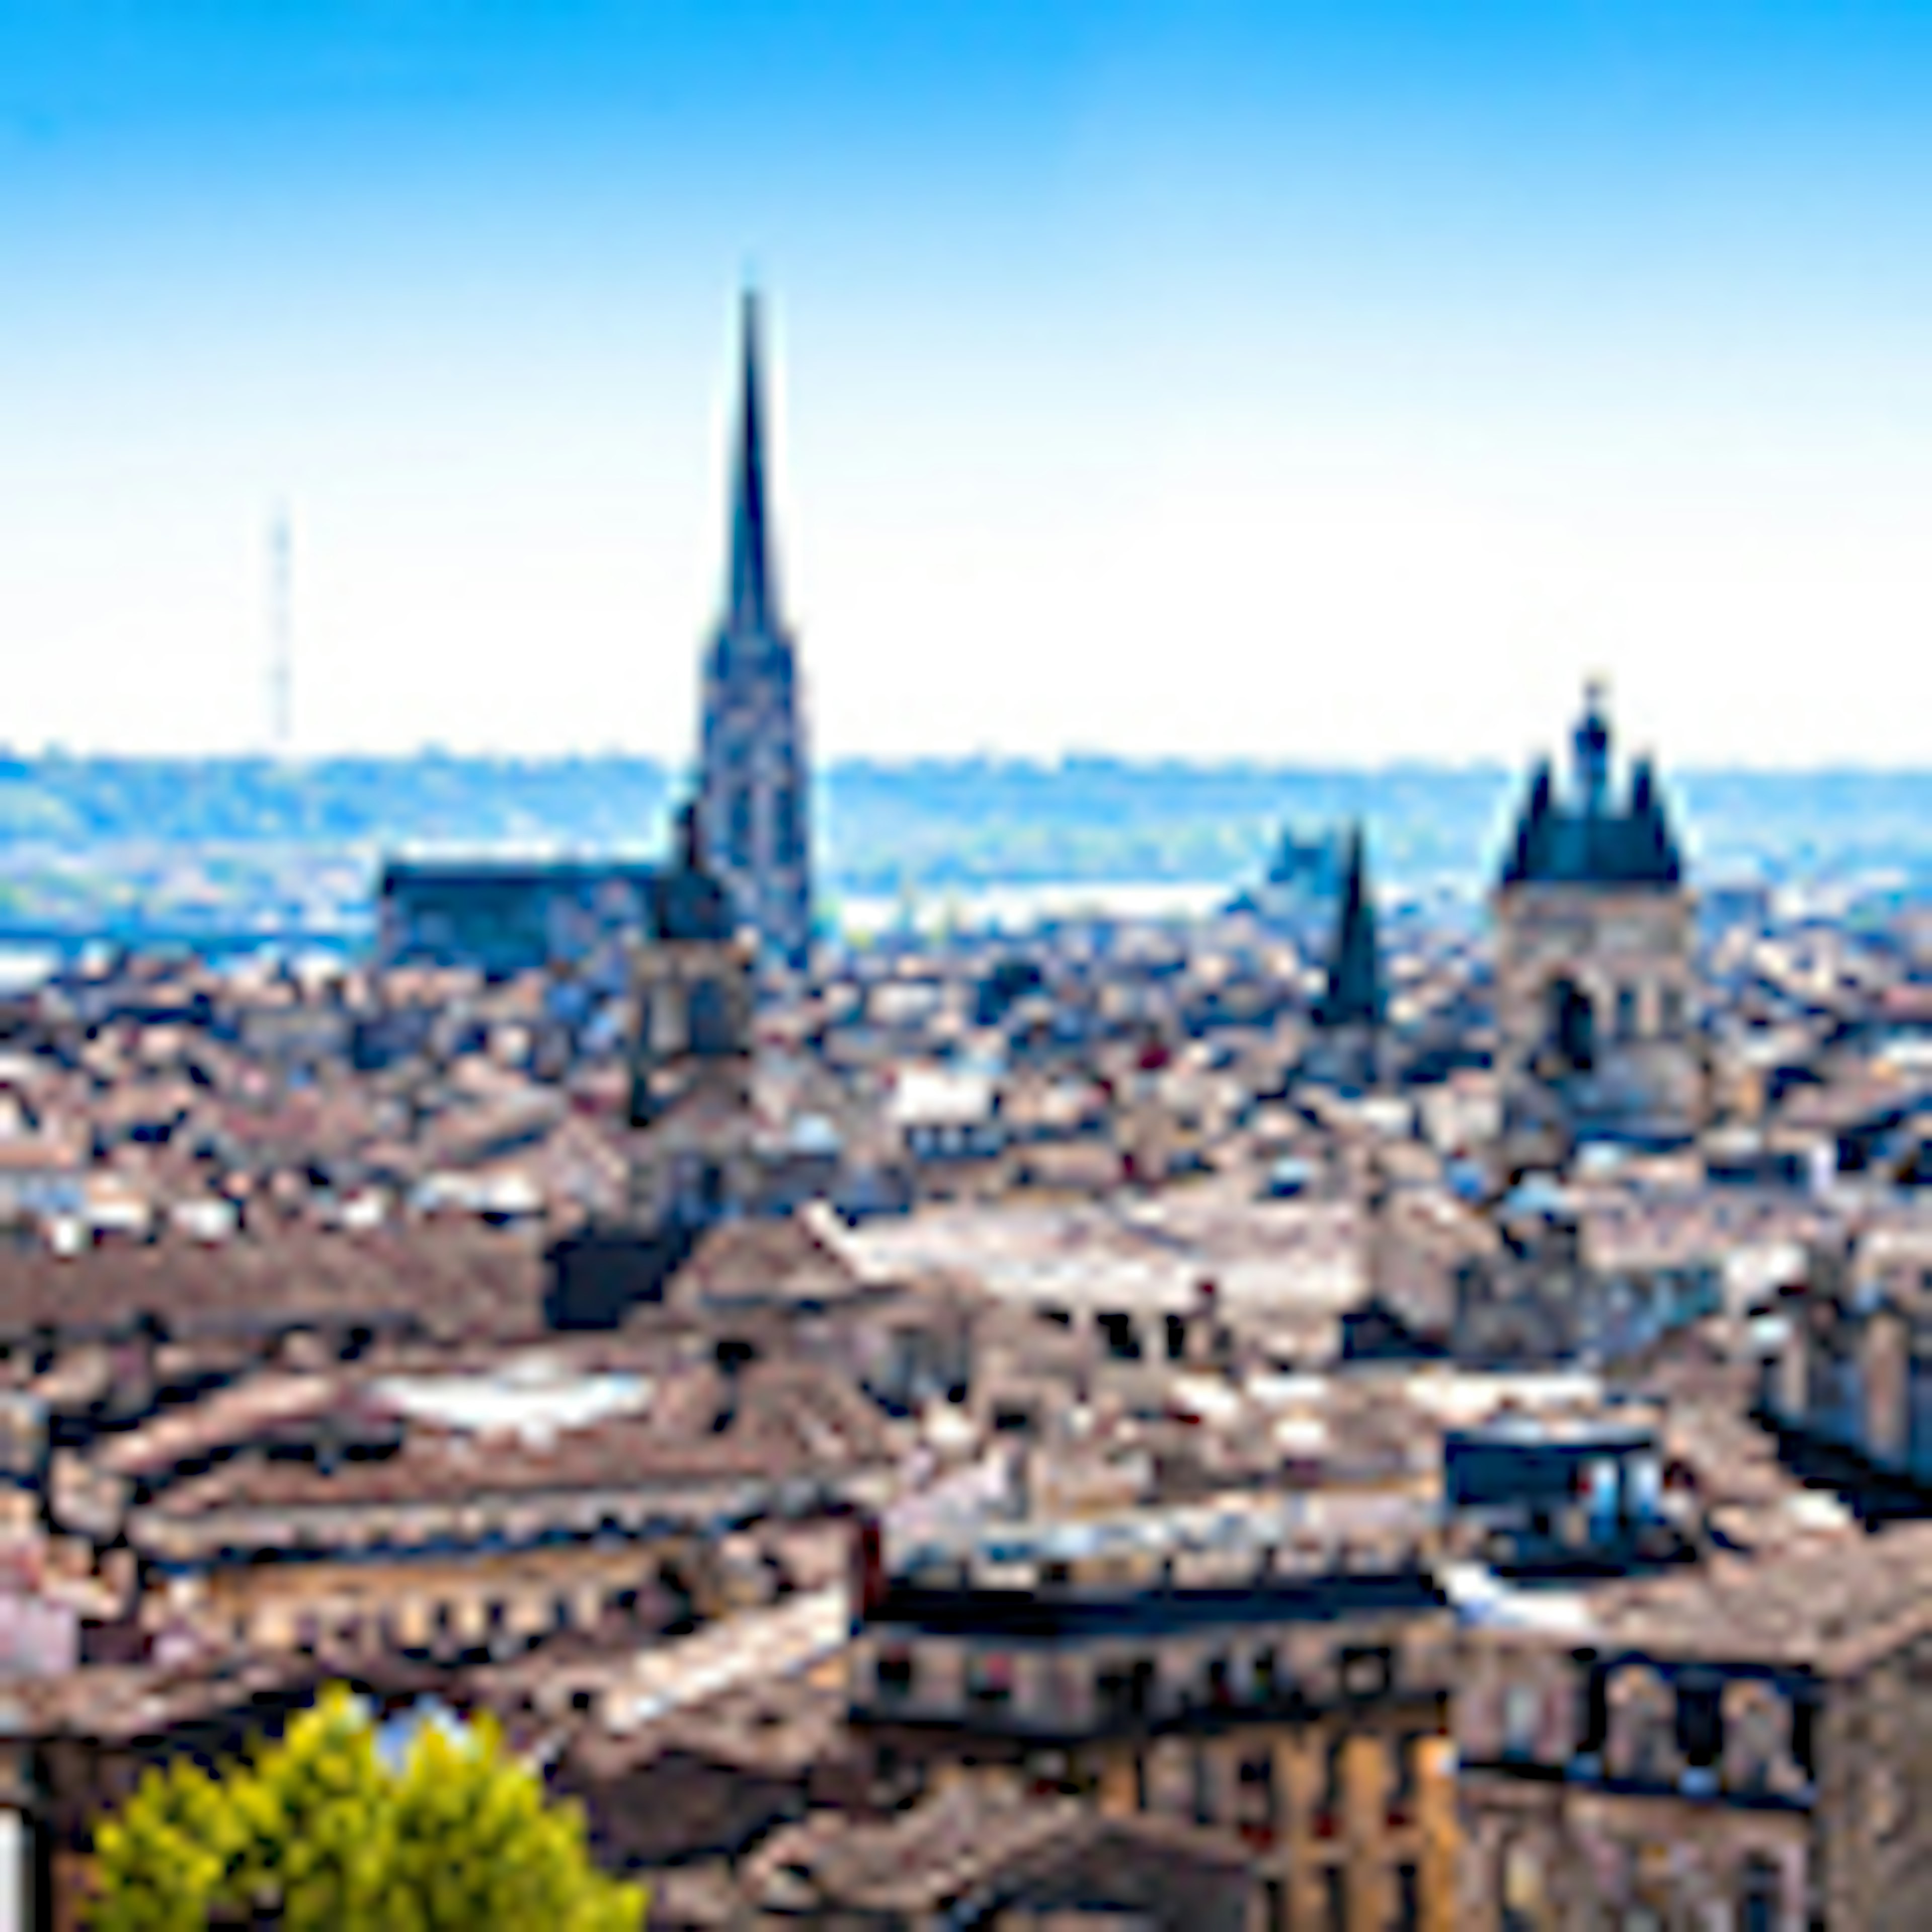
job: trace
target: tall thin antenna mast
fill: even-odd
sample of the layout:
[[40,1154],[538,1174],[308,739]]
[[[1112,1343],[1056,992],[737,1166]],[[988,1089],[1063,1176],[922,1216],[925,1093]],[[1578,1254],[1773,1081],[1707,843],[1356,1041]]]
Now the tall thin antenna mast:
[[292,542],[289,514],[285,504],[276,508],[269,535],[270,608],[270,656],[267,678],[272,752],[280,760],[290,757],[292,747],[292,650],[291,598]]

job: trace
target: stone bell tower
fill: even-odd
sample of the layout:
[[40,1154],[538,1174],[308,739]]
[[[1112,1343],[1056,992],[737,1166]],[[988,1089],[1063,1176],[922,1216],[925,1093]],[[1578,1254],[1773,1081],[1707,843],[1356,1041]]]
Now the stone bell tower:
[[652,879],[649,892],[651,933],[632,956],[633,1016],[628,1117],[634,1136],[630,1210],[636,1223],[704,1226],[736,1210],[753,1192],[754,952],[723,885],[707,868],[698,809],[688,804],[680,814],[678,848],[673,863]]
[[1681,857],[1648,760],[1635,761],[1626,794],[1617,796],[1604,692],[1591,685],[1574,736],[1570,782],[1559,790],[1546,760],[1537,767],[1493,899],[1496,928],[1496,999],[1504,1108],[1504,1168],[1561,1166],[1582,1140],[1610,1140],[1653,1149],[1681,1144],[1694,1135],[1704,1118],[1703,1082],[1694,1016],[1694,904]]

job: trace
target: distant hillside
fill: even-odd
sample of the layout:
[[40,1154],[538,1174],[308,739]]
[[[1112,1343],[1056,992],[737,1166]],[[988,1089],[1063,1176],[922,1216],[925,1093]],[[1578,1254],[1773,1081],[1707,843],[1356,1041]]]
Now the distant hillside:
[[606,758],[520,760],[422,756],[396,759],[330,759],[288,766],[262,759],[10,759],[0,764],[0,836],[32,841],[384,844],[398,840],[509,842],[563,838],[599,846],[643,845],[656,837],[667,795],[664,771],[650,760]]
[[[285,767],[259,759],[0,759],[0,926],[6,928],[363,930],[378,860],[406,847],[646,854],[662,847],[673,775],[649,759],[613,758],[501,759],[427,755],[396,759],[339,758]],[[1284,826],[1310,830],[1359,815],[1368,822],[1377,878],[1398,886],[1450,882],[1474,889],[1491,876],[1522,778],[1498,767],[1343,770],[1082,758],[1050,765],[990,760],[841,762],[820,777],[816,832],[822,882],[830,898],[964,893],[992,887],[1076,883],[1200,883],[1234,887],[1258,879]],[[1932,890],[1932,772],[1666,775],[1666,789],[1702,875],[1750,872],[1814,877],[1888,872],[1912,890]]]

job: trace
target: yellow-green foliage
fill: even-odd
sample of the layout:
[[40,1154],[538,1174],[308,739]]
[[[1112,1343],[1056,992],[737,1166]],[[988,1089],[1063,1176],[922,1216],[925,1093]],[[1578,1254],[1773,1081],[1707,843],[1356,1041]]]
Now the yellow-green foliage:
[[478,1928],[542,1928],[544,1932],[637,1932],[644,1919],[644,1894],[598,1871],[586,1852],[581,1815],[574,1807],[548,1806],[536,1775],[505,1755],[494,1720],[484,1718],[463,1742],[425,1725],[399,1773],[382,1765],[368,1718],[347,1692],[336,1688],[291,1723],[284,1738],[214,1775],[185,1760],[147,1775],[123,1812],[97,1831],[98,1888],[88,1918],[96,1932],[184,1932],[266,1912],[291,1932],[472,1932]]

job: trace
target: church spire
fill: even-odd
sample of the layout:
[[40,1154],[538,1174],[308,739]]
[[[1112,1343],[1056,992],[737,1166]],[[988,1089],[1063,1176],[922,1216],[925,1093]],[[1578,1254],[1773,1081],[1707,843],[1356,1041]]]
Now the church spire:
[[1364,838],[1359,822],[1351,828],[1342,896],[1330,964],[1327,988],[1318,1016],[1320,1024],[1328,1028],[1379,1024],[1383,1015],[1375,913],[1367,884]]
[[776,590],[766,514],[759,340],[759,303],[756,291],[748,287],[743,294],[741,322],[742,369],[739,439],[735,452],[729,604],[725,628],[734,635],[764,634],[776,621]]

